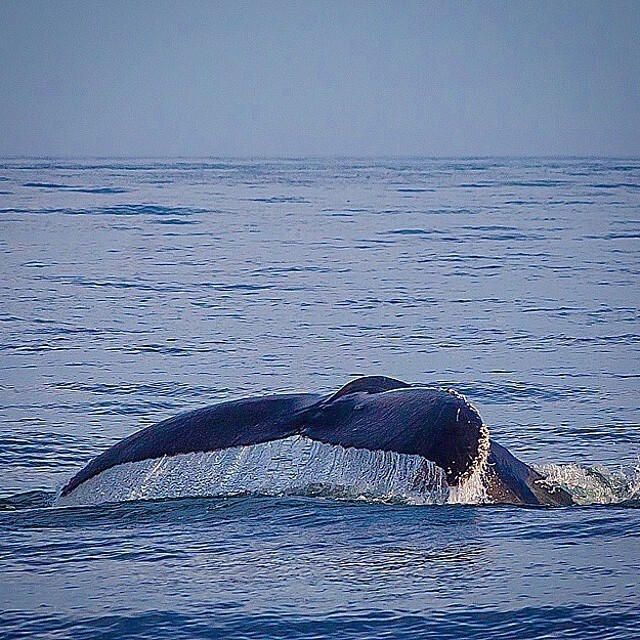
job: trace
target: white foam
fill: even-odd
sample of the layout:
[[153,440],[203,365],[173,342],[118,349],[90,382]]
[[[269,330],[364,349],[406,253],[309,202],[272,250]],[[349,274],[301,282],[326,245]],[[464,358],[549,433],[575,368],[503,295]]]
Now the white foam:
[[614,471],[599,465],[591,466],[583,466],[572,463],[570,464],[548,464],[536,466],[536,470],[546,476],[546,482],[552,485],[560,486],[569,492],[576,503],[583,505],[604,504],[613,504],[640,499],[640,463],[632,473],[626,473],[622,470]]
[[66,496],[57,498],[57,505],[87,505],[135,500],[204,496],[236,495],[250,493],[269,495],[329,495],[337,498],[366,499],[413,504],[444,504],[452,497],[459,502],[478,493],[475,476],[462,484],[471,486],[450,491],[443,470],[421,456],[350,448],[325,444],[300,436],[248,446],[235,447],[213,452],[184,454],[118,465],[99,474],[83,483]]

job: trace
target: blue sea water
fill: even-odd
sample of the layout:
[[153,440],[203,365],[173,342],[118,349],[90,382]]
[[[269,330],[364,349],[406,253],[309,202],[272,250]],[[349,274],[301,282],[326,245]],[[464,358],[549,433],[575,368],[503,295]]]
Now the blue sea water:
[[[570,159],[181,160],[0,160],[0,408],[0,638],[640,638],[640,401],[638,391],[638,240],[640,236],[640,160]],[[539,465],[571,487],[583,506],[548,509],[469,505],[415,506],[315,497],[230,497],[139,502],[84,508],[52,508],[54,492],[91,457],[129,433],[181,411],[245,395],[306,390],[328,392],[365,373],[456,387],[479,409],[494,438],[526,462]]]

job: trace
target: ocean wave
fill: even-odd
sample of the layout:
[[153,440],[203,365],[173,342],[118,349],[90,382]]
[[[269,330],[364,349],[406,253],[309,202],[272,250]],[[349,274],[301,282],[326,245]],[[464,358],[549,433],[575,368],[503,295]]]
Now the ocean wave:
[[102,194],[118,194],[125,193],[129,190],[119,187],[94,187],[78,185],[70,185],[54,183],[40,182],[30,182],[22,184],[24,187],[37,188],[51,190],[58,190],[79,193]]
[[529,606],[505,610],[492,606],[475,606],[422,613],[403,610],[381,609],[356,610],[338,609],[325,614],[281,612],[277,611],[255,612],[234,603],[221,603],[217,606],[209,605],[206,612],[167,610],[92,615],[52,613],[37,613],[30,611],[12,611],[1,614],[0,622],[5,629],[20,636],[92,638],[171,638],[226,639],[253,638],[303,640],[320,638],[346,640],[353,638],[435,639],[444,640],[463,638],[472,640],[490,637],[499,640],[526,638],[596,638],[600,640],[616,639],[640,632],[640,615],[636,607],[622,604],[606,609],[591,605],[553,606]]

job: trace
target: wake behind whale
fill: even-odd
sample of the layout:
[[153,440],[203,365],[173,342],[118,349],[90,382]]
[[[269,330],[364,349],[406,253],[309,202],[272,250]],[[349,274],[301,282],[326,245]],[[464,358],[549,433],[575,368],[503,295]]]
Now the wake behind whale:
[[452,390],[409,384],[389,378],[378,376],[356,379],[329,396],[306,393],[250,398],[227,402],[173,417],[133,434],[94,459],[63,487],[56,501],[57,505],[84,505],[131,500],[196,496],[211,496],[253,493],[272,495],[328,495],[336,497],[365,498],[421,504],[440,504],[448,502],[560,505],[573,504],[572,495],[489,439],[489,432],[476,409],[461,395]]

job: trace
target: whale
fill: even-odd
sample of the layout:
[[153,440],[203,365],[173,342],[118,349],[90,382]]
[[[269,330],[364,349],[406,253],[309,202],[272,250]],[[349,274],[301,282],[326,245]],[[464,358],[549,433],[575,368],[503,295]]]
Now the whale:
[[479,412],[464,396],[454,390],[431,385],[410,384],[384,375],[357,378],[331,394],[303,393],[266,395],[227,401],[176,415],[131,434],[93,459],[60,488],[56,504],[75,506],[143,499],[256,493],[303,494],[326,491],[333,495],[375,495],[421,503],[466,501],[499,504],[559,506],[574,504],[570,494],[492,440]]

